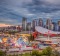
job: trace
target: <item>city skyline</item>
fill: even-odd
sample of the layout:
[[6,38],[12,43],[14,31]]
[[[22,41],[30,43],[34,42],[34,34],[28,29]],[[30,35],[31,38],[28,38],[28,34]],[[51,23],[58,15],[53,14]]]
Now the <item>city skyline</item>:
[[33,19],[37,19],[42,18],[45,22],[47,18],[54,20],[52,21],[56,21],[60,20],[60,0],[55,1],[57,0],[0,0],[0,23],[3,24],[16,25],[17,25],[21,24],[22,18],[23,17],[27,18],[28,21],[32,21]]

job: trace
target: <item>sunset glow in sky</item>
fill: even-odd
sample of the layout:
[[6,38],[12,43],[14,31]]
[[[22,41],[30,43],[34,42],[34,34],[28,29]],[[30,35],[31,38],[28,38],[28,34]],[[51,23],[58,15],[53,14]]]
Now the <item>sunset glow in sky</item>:
[[1,22],[0,27],[5,27],[12,26],[7,24],[2,24]]

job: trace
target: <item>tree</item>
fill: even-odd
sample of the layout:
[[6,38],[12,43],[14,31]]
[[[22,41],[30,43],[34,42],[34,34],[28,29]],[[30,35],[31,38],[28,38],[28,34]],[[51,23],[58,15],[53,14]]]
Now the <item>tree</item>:
[[32,56],[28,53],[25,53],[24,56]]
[[51,56],[52,52],[52,49],[49,47],[48,47],[42,51],[43,55],[50,56]]
[[60,53],[56,50],[54,50],[52,56],[60,56]]
[[40,56],[39,53],[39,51],[37,50],[33,50],[32,52],[32,56]]
[[6,56],[6,52],[2,51],[0,51],[0,56]]

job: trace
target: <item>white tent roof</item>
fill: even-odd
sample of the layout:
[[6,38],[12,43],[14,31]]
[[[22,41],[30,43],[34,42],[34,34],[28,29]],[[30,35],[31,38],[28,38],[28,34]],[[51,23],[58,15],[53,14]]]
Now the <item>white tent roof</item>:
[[47,33],[54,34],[60,34],[60,32],[56,31],[49,30],[45,28],[38,26],[35,27],[36,31],[37,31],[43,34],[49,34]]

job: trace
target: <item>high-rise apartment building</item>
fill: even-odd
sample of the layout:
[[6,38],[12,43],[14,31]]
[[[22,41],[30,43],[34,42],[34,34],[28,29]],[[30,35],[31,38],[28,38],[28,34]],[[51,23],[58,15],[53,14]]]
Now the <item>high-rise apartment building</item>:
[[54,22],[52,22],[51,30],[56,31],[57,30],[57,26],[55,25],[58,25]]
[[27,25],[27,18],[23,17],[22,22],[22,30],[25,31],[26,31]]
[[30,31],[31,29],[31,22],[28,22],[27,25],[27,30]]
[[38,21],[38,26],[41,26],[42,28],[43,24],[43,20],[40,18]]
[[38,26],[38,20],[36,19],[35,18],[32,22],[32,28],[34,32],[35,30],[35,26]]
[[58,21],[58,31],[60,31],[60,21]]
[[51,19],[47,19],[46,22],[46,28],[51,30],[52,20]]

